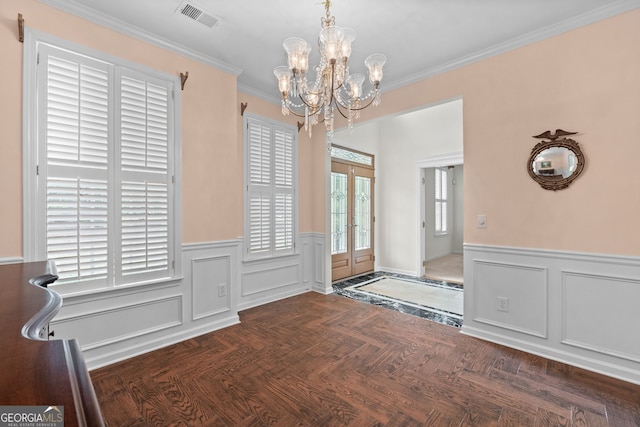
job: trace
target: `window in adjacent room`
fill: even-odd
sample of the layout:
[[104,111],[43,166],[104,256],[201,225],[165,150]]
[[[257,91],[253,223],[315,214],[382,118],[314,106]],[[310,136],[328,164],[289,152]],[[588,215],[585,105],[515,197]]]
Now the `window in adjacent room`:
[[447,214],[447,198],[448,172],[446,168],[435,168],[435,235],[445,235],[448,233]]
[[297,134],[295,127],[274,121],[245,114],[244,122],[245,172],[245,193],[244,204],[245,216],[244,225],[246,258],[260,258],[294,254],[297,234]]
[[176,276],[175,262],[179,243],[179,224],[176,199],[177,159],[179,151],[179,94],[176,78],[100,53],[42,35],[31,34],[25,65],[25,116],[27,121],[25,139],[25,247],[28,260],[48,259],[55,261],[60,278],[56,285],[64,291],[79,292],[166,279]]

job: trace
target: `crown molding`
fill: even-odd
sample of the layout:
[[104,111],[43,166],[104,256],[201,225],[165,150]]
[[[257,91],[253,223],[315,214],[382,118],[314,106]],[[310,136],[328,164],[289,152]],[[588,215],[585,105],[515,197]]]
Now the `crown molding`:
[[263,100],[273,104],[280,105],[281,103],[281,99],[274,96],[272,96],[267,93],[263,91],[258,90],[245,84],[239,83],[238,82],[237,87],[238,91]]
[[133,27],[125,22],[99,13],[93,9],[80,4],[73,0],[39,0],[40,2],[115,31],[189,58],[232,74],[237,77],[242,72],[241,68],[230,64],[187,47],[168,40],[146,31]]
[[640,7],[640,0],[619,0],[611,4],[597,8],[591,11],[512,39],[458,58],[443,64],[409,76],[403,79],[384,86],[385,91],[393,90],[482,60],[537,42],[629,11]]

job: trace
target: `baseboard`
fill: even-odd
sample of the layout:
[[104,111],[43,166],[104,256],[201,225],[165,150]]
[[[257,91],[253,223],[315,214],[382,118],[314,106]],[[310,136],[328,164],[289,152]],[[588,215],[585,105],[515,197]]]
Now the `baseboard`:
[[163,336],[154,340],[149,340],[107,353],[103,353],[93,358],[90,351],[84,353],[85,361],[89,370],[93,370],[137,356],[145,354],[171,345],[209,333],[240,323],[239,316],[236,314],[220,320],[214,323],[173,334],[163,334]]
[[[470,244],[465,244],[464,263],[464,320],[462,333],[640,385],[640,341],[631,339],[625,325],[637,325],[640,321],[640,312],[636,309],[640,295],[640,257],[540,249]],[[506,308],[499,306],[504,300]]]
[[494,333],[463,325],[460,331],[462,334],[529,353],[545,358],[608,376],[624,381],[640,385],[640,371],[633,369],[628,369],[592,358],[584,357],[568,352],[564,352],[545,346],[539,345],[526,341],[507,337],[503,335]]
[[20,263],[24,262],[24,259],[21,257],[6,257],[4,258],[0,258],[0,265],[5,264],[9,264]]
[[416,277],[420,277],[421,273],[414,271],[397,269],[380,266],[378,267],[377,267],[375,271],[381,271],[396,274],[409,276]]

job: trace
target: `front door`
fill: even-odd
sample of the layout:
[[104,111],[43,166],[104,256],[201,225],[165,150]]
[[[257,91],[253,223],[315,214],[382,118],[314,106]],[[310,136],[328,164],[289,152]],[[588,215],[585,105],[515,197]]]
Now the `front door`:
[[331,242],[332,264],[332,281],[338,280],[374,270],[374,248],[373,244],[374,224],[373,208],[374,204],[374,166],[368,167],[341,160],[333,160],[331,178]]

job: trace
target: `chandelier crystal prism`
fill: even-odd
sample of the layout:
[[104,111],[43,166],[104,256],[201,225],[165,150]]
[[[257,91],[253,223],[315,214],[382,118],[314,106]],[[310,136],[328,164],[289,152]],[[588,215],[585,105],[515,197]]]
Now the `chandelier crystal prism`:
[[324,2],[326,16],[321,18],[321,29],[318,39],[320,62],[318,66],[314,68],[315,74],[313,83],[307,80],[311,44],[298,37],[284,39],[283,46],[287,54],[287,65],[276,67],[274,71],[282,98],[282,112],[285,116],[290,113],[304,118],[304,125],[310,136],[313,125],[323,122],[329,138],[333,136],[335,111],[345,118],[351,128],[355,119],[359,118],[361,110],[371,105],[377,106],[380,102],[380,88],[386,57],[381,54],[371,54],[365,61],[371,86],[370,90],[365,94],[363,90],[365,75],[357,73],[350,74],[349,61],[352,46],[356,33],[353,29],[336,26],[335,19],[330,12],[331,1]]

